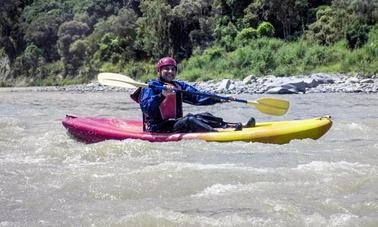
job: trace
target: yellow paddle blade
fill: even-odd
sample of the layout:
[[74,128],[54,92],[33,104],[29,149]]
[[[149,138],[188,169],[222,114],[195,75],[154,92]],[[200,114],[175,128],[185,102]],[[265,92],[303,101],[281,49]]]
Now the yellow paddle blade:
[[142,83],[138,82],[127,76],[121,74],[113,73],[100,73],[98,76],[98,80],[100,84],[105,85],[118,87],[131,88],[142,87],[146,87],[149,85]]
[[272,98],[261,98],[255,101],[248,101],[246,104],[255,106],[260,112],[271,115],[279,116],[283,115],[287,112],[289,107],[289,103],[287,100]]

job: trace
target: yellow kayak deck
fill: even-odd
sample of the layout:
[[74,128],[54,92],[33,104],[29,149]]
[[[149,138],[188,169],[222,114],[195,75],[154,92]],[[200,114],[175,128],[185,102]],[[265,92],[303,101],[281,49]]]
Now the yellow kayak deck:
[[234,131],[226,130],[221,132],[211,133],[191,133],[182,135],[182,139],[199,139],[207,141],[222,142],[240,141],[269,143],[276,144],[284,144],[296,139],[306,139],[308,138],[316,140],[322,136],[331,128],[332,124],[331,118],[328,116],[309,119],[273,122],[269,122],[257,123],[255,127],[248,128],[244,128],[240,131]]

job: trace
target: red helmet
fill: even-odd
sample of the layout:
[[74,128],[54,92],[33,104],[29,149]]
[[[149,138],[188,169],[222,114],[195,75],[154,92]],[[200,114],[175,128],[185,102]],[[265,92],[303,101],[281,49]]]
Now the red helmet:
[[166,66],[175,66],[176,70],[177,68],[177,64],[175,60],[171,57],[163,57],[165,58],[161,58],[156,65],[156,68],[157,72],[160,72],[161,67]]

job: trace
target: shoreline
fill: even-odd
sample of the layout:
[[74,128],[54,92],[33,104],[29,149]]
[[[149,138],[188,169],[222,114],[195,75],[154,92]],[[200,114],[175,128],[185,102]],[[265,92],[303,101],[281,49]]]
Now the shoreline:
[[[234,94],[295,94],[318,93],[378,93],[378,78],[375,77],[369,78],[362,77],[357,75],[353,76],[337,73],[333,74],[319,73],[313,73],[315,74],[286,77],[279,77],[271,75],[262,77],[257,77],[250,75],[241,80],[226,79],[220,80],[203,81],[189,82],[201,91],[211,93]],[[76,92],[80,93],[89,92],[130,92],[135,89],[130,89],[104,86],[95,81],[87,84],[60,86],[21,87],[0,87],[0,92]]]

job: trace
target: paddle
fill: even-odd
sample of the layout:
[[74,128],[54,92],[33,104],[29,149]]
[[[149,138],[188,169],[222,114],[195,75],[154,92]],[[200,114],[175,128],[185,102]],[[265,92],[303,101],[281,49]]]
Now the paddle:
[[[260,98],[254,101],[250,101],[241,99],[231,99],[230,97],[226,97],[217,95],[200,92],[192,92],[181,90],[176,90],[177,92],[181,92],[191,94],[198,95],[215,98],[215,99],[219,99],[238,102],[247,104],[247,105],[256,107],[256,109],[263,113],[270,115],[279,116],[284,115],[287,111],[289,107],[289,103],[287,100],[272,98]],[[122,87],[126,88],[147,87],[153,87],[163,89],[167,89],[163,86],[150,85],[136,81],[129,77],[124,75],[113,73],[100,73],[98,76],[98,80],[100,84],[111,86]]]

